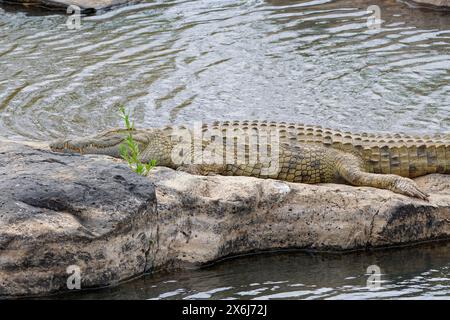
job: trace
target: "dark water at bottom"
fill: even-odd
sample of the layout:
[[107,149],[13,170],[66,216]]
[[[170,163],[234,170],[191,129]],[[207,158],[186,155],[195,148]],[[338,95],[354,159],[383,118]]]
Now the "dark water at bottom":
[[[437,242],[409,247],[340,254],[330,253],[316,253],[293,251],[243,256],[223,261],[209,267],[167,274],[148,275],[112,288],[86,291],[55,296],[52,298],[101,299],[450,299],[450,243]],[[380,286],[376,288],[367,286],[367,281],[370,275],[366,269],[370,266],[379,266],[381,273]]]

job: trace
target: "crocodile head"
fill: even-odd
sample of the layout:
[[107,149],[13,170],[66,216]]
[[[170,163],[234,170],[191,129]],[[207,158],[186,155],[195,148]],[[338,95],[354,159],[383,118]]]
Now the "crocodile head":
[[133,140],[138,144],[140,150],[145,149],[149,142],[149,130],[141,130],[111,129],[95,135],[83,138],[79,138],[64,140],[59,140],[50,144],[50,149],[55,152],[87,154],[101,154],[110,156],[120,158],[120,145],[124,144],[125,140],[130,133],[132,133]]

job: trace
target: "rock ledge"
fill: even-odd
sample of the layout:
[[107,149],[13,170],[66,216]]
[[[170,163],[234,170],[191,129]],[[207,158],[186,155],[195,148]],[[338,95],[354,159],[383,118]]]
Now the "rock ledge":
[[67,279],[74,272],[66,269],[70,266],[77,266],[81,270],[81,287],[95,287],[109,285],[144,272],[152,265],[149,259],[152,246],[156,241],[156,203],[154,187],[148,180],[133,173],[123,164],[110,161],[100,157],[63,156],[22,145],[0,140],[0,296],[10,296],[44,294],[67,289]]
[[334,184],[308,185],[246,177],[196,176],[162,167],[155,168],[148,179],[134,174],[121,161],[103,156],[81,156],[58,154],[36,147],[0,140],[0,296],[42,295],[67,290],[67,267],[74,265],[80,268],[81,288],[107,286],[148,271],[165,270],[197,266],[216,261],[227,256],[267,250],[296,248],[339,251],[401,245],[440,239],[450,239],[450,175],[431,175],[416,179],[417,183],[431,195],[429,202],[413,199],[385,190]]

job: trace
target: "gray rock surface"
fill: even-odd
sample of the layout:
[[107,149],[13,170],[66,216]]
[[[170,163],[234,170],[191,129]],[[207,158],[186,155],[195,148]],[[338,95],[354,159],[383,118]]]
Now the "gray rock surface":
[[416,3],[430,5],[438,7],[445,7],[450,8],[450,0],[411,0]]
[[308,185],[247,177],[195,176],[165,168],[155,168],[150,179],[155,182],[157,195],[159,224],[158,248],[154,261],[156,267],[174,266],[183,267],[211,262],[227,256],[263,250],[302,248],[307,249],[339,251],[401,245],[436,239],[450,238],[450,176],[434,174],[416,179],[420,187],[431,194],[429,201],[417,200],[385,190],[334,184]]
[[85,288],[109,285],[142,273],[151,266],[151,249],[156,240],[156,205],[154,188],[150,181],[131,172],[126,165],[97,157],[66,156],[38,150],[25,146],[0,140],[0,296],[46,294],[67,289],[68,267],[74,264],[80,268],[81,286]]
[[134,3],[138,2],[138,0],[0,0],[7,3],[18,4],[31,7],[39,7],[48,9],[53,10],[66,11],[68,6],[73,5],[78,6],[82,12],[95,12],[101,10],[105,10],[116,6]]
[[67,290],[67,266],[79,265],[81,273],[81,288],[104,286],[150,271],[194,267],[219,260],[227,256],[267,250],[296,248],[339,251],[401,245],[438,239],[450,239],[450,175],[431,175],[416,179],[417,183],[432,196],[428,202],[410,198],[385,190],[334,184],[308,185],[245,177],[197,176],[161,167],[155,168],[148,179],[132,173],[121,161],[104,156],[84,156],[56,154],[44,149],[0,140],[0,296],[44,294]]

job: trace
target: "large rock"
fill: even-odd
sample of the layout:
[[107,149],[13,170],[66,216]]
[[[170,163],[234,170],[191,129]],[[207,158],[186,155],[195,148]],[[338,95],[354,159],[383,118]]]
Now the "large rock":
[[12,3],[13,4],[18,4],[31,7],[39,7],[52,10],[66,11],[68,7],[72,5],[80,8],[82,12],[88,13],[103,10],[109,9],[116,6],[134,3],[138,2],[140,0],[0,0],[0,2]]
[[446,8],[450,8],[450,0],[411,0],[414,2],[421,4],[431,5],[433,6]]
[[[156,205],[154,188],[150,181],[131,172],[126,165],[106,160],[101,157],[66,156],[0,140],[0,296],[46,294],[67,289],[67,279],[74,271],[66,268],[75,264],[80,269],[81,287],[96,287],[112,284],[142,273],[151,266],[152,247],[156,241]],[[76,285],[76,279],[68,279],[71,284]]]
[[450,176],[436,174],[416,179],[417,183],[431,195],[429,201],[417,200],[385,190],[334,184],[308,185],[247,177],[195,176],[165,168],[156,168],[150,178],[155,182],[157,195],[159,224],[158,249],[154,258],[155,266],[188,266],[211,262],[227,256],[264,250],[302,248],[307,249],[340,251],[400,245],[438,239],[450,238]]
[[150,271],[192,267],[219,260],[227,256],[267,250],[296,248],[339,251],[408,244],[424,241],[450,238],[450,176],[432,175],[416,179],[417,183],[431,194],[430,201],[422,201],[379,189],[330,184],[308,185],[245,177],[197,176],[160,167],[154,169],[148,179],[132,173],[121,161],[104,156],[82,156],[57,154],[34,147],[0,140],[0,295],[9,296],[40,294],[67,290],[67,266],[76,265],[81,269],[81,288],[104,286]]

